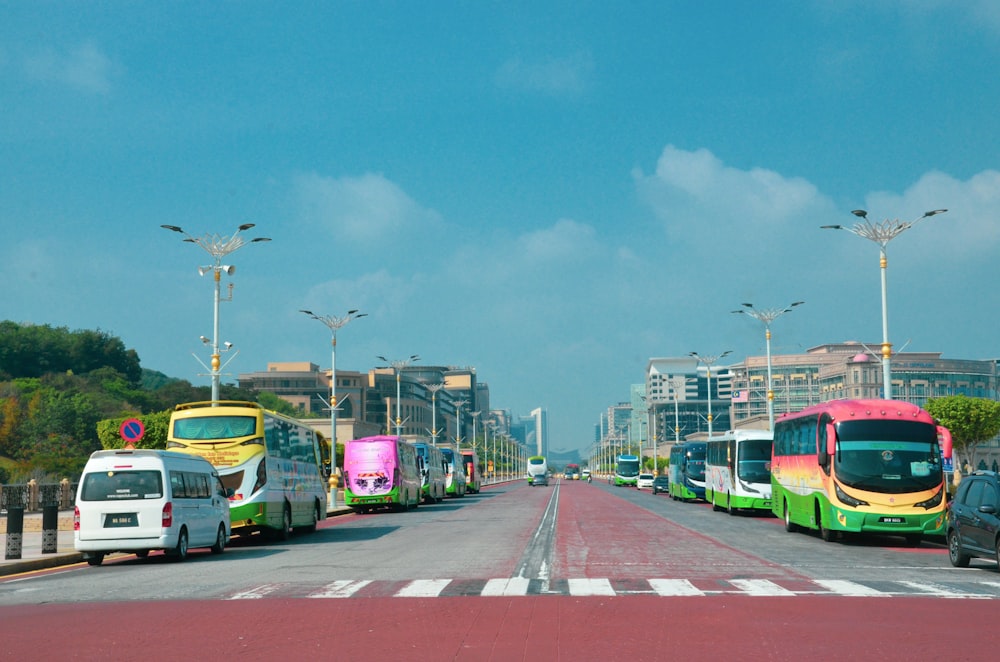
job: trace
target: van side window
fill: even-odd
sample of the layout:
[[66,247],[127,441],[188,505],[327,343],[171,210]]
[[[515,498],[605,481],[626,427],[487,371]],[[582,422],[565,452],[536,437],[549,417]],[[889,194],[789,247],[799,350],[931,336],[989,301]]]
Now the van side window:
[[170,471],[171,490],[173,498],[188,498],[189,496],[183,474],[183,472],[177,471]]

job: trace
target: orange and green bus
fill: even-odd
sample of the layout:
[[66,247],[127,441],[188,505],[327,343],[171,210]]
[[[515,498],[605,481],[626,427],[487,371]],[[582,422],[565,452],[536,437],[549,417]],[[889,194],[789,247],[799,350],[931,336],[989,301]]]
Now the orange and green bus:
[[807,529],[818,530],[822,538],[830,542],[844,533],[871,533],[903,536],[910,545],[918,545],[924,536],[944,533],[946,497],[942,457],[951,452],[950,434],[925,411],[915,405],[895,400],[832,400],[780,418],[775,425],[771,464],[772,512],[784,520],[786,530]]
[[318,522],[326,518],[328,481],[331,469],[330,445],[321,434],[291,418],[265,409],[259,403],[236,401],[210,401],[179,404],[171,414],[166,449],[205,457],[217,470],[223,485],[234,493],[230,498],[230,520],[233,534],[240,535],[262,532],[278,539],[287,539],[293,529],[314,531]]

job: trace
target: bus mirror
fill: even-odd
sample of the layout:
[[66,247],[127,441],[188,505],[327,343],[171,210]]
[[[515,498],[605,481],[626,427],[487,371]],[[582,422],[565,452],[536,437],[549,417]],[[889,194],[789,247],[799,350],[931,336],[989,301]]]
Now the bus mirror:
[[818,453],[818,465],[825,468],[829,465],[830,456],[825,450]]

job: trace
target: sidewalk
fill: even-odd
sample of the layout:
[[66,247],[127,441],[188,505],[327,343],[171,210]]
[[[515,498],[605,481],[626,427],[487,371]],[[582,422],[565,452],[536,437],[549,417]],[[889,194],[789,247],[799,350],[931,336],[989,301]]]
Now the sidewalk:
[[[53,553],[42,553],[42,514],[38,512],[25,513],[24,518],[20,559],[7,559],[7,520],[6,513],[0,514],[0,576],[75,564],[83,561],[82,553],[75,551],[74,546],[73,521],[73,511],[60,511],[57,538],[57,551]],[[338,495],[337,507],[328,510],[328,517],[352,513],[351,509],[344,506],[342,495]]]

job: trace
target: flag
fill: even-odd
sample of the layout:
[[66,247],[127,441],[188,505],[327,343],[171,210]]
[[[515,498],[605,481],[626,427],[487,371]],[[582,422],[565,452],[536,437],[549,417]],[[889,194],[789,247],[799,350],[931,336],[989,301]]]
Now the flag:
[[733,390],[731,398],[733,402],[738,402],[743,403],[748,402],[748,390]]

